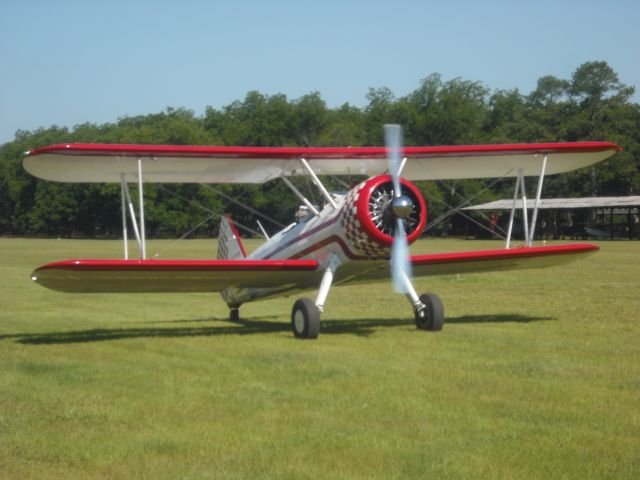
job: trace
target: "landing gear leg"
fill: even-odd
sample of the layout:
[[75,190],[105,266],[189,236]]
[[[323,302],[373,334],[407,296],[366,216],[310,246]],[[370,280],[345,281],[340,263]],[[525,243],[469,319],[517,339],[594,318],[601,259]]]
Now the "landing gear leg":
[[334,275],[339,263],[338,257],[334,254],[331,258],[324,272],[316,300],[314,304],[310,299],[304,298],[297,300],[293,307],[291,317],[292,330],[297,338],[303,338],[314,339],[318,337],[320,330],[320,317],[333,280]]
[[418,296],[409,278],[405,274],[403,280],[407,298],[413,307],[416,325],[417,329],[432,331],[437,331],[442,330],[444,322],[444,307],[439,297],[433,293],[429,293]]

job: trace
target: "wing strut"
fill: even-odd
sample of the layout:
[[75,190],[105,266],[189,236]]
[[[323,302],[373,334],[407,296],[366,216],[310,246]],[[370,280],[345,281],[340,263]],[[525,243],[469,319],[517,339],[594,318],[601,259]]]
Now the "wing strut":
[[309,209],[315,216],[319,215],[319,211],[311,203],[293,184],[285,175],[281,177],[284,182]]
[[510,248],[511,238],[513,227],[514,219],[515,215],[516,203],[518,196],[521,182],[522,178],[522,170],[520,170],[516,179],[516,183],[514,191],[513,201],[511,210],[510,215],[507,234],[505,246],[505,250]]
[[122,223],[124,255],[124,259],[127,260],[128,258],[128,244],[127,239],[128,235],[127,228],[127,219],[125,203],[125,191],[126,183],[124,177],[125,177],[124,172],[121,176],[121,207]]
[[138,178],[139,202],[140,228],[141,238],[141,254],[142,260],[146,260],[146,244],[145,233],[144,210],[143,189],[142,166],[142,158],[138,156],[137,163]]
[[529,241],[528,246],[531,247],[533,242],[535,231],[537,217],[541,199],[541,194],[545,172],[547,164],[548,156],[549,155],[545,154],[542,164],[540,176],[539,177],[533,214],[531,224],[529,231]]
[[129,212],[134,231],[135,236],[138,244],[139,249],[141,252],[141,239],[139,231],[137,219],[135,214],[135,210],[132,201],[129,189],[125,178],[123,174],[123,182],[124,191],[126,196],[128,207]]
[[[317,187],[330,205],[331,205],[334,210],[337,209],[337,205],[332,197],[326,189],[309,164],[305,158],[300,158],[301,163],[304,168],[311,178],[313,182]],[[311,203],[293,184],[286,176],[282,175],[281,178],[290,189],[298,196],[314,215],[319,215],[319,211]]]
[[525,181],[524,173],[521,179],[521,190],[523,207],[523,225],[525,245],[529,246],[529,241],[530,237],[529,228],[528,214],[527,201]]
[[306,171],[308,172],[312,179],[312,180],[321,192],[328,202],[333,208],[335,210],[337,209],[337,205],[332,197],[328,192],[311,167],[305,158],[300,158],[301,162]]
[[129,259],[128,246],[127,218],[125,204],[125,197],[128,208],[135,235],[138,245],[141,259],[146,260],[146,245],[144,215],[144,201],[142,171],[142,159],[138,157],[138,182],[139,204],[139,223],[136,217],[134,208],[125,174],[121,173],[121,200],[122,220],[124,251],[124,259]]
[[505,250],[510,248],[511,239],[518,195],[521,194],[522,201],[524,238],[526,247],[532,247],[535,235],[535,231],[539,208],[541,201],[542,188],[548,160],[548,154],[545,154],[542,161],[542,164],[537,186],[533,215],[530,225],[528,219],[528,209],[524,176],[523,169],[519,169],[514,190],[513,202],[510,214],[507,236],[505,246]]

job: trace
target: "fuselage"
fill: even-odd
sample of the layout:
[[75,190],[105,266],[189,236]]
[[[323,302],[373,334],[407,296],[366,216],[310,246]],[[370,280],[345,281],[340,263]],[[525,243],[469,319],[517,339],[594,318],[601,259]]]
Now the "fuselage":
[[[298,222],[292,224],[275,234],[270,239],[249,255],[249,259],[315,259],[319,264],[316,276],[311,276],[307,285],[284,285],[275,289],[227,289],[221,295],[231,305],[238,305],[256,299],[283,293],[317,288],[323,273],[334,257],[340,266],[335,270],[334,285],[363,273],[372,268],[378,268],[387,263],[393,238],[389,225],[394,223],[388,209],[394,192],[389,188],[391,180],[388,175],[371,178],[352,188],[347,194],[334,196],[335,207],[327,203],[316,215],[310,215]],[[426,204],[418,189],[410,181],[402,180],[403,192],[413,196],[415,211],[406,238],[411,243],[418,238],[426,223]]]

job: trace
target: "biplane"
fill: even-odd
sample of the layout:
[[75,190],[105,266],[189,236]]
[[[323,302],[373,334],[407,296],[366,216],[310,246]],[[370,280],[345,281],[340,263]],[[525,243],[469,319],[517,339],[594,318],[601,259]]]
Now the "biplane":
[[[269,297],[288,296],[305,291],[316,291],[315,298],[298,298],[293,305],[290,324],[296,338],[317,338],[320,332],[320,317],[332,286],[392,279],[396,291],[407,297],[418,329],[434,331],[442,329],[445,316],[443,303],[435,293],[417,294],[412,277],[542,267],[563,264],[597,251],[598,246],[587,244],[566,244],[558,246],[532,246],[544,177],[592,165],[613,155],[621,147],[605,142],[552,143],[468,146],[403,147],[401,129],[396,125],[385,125],[385,147],[343,148],[288,148],[81,144],[54,145],[25,152],[24,168],[39,179],[62,182],[107,182],[120,183],[124,248],[124,259],[75,259],[49,263],[33,271],[32,280],[45,287],[64,292],[219,292],[229,308],[231,321],[239,321],[241,304]],[[182,260],[147,259],[144,212],[144,183],[262,183],[282,180],[303,203],[296,221],[266,239],[262,245],[248,255],[233,220],[226,215],[221,220],[216,259]],[[505,249],[410,256],[409,245],[421,236],[427,221],[427,205],[423,195],[412,181],[467,178],[515,178],[516,182]],[[516,199],[522,197],[526,206],[525,177],[538,176],[536,203],[529,223],[527,208],[523,208],[525,247],[510,247]],[[330,194],[319,177],[344,175],[367,178],[345,192]],[[290,177],[306,175],[322,195],[324,205],[316,207],[293,183]],[[139,248],[139,259],[128,258],[128,219],[132,225]],[[137,213],[128,188],[129,182],[138,184]]]

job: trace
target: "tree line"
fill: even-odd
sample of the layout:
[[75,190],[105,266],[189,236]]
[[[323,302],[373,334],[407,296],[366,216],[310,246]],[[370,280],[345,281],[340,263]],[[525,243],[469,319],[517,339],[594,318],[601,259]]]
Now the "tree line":
[[[370,88],[363,108],[348,103],[330,109],[317,91],[292,100],[282,94],[266,95],[254,90],[223,108],[208,107],[202,116],[183,108],[168,108],[160,113],[120,118],[115,123],[78,125],[70,129],[54,126],[33,131],[17,131],[14,140],[0,146],[0,235],[119,236],[121,231],[119,184],[64,184],[38,180],[22,169],[23,151],[57,143],[117,143],[202,145],[283,146],[374,146],[383,144],[383,123],[401,123],[406,146],[605,140],[619,144],[625,150],[595,167],[547,178],[544,197],[621,196],[640,192],[640,105],[632,101],[634,87],[621,83],[615,71],[604,61],[594,61],[581,64],[568,80],[546,75],[538,79],[535,90],[525,95],[517,89],[492,91],[483,83],[459,78],[444,80],[440,74],[430,74],[408,95],[397,98],[389,88]],[[216,235],[220,214],[229,213],[242,225],[255,226],[256,215],[239,204],[246,203],[278,223],[263,222],[267,230],[275,231],[278,224],[290,224],[299,201],[282,182],[274,181],[261,185],[238,185],[150,184],[145,186],[145,213],[149,237],[175,237],[189,232],[193,235]],[[418,182],[428,201],[431,219],[460,202],[461,198],[476,195],[475,203],[511,197],[515,183],[511,180],[499,181],[486,191],[491,180],[464,180],[452,182]],[[305,178],[295,178],[298,187],[313,199],[322,200]],[[330,189],[344,190],[337,179],[327,178]]]

